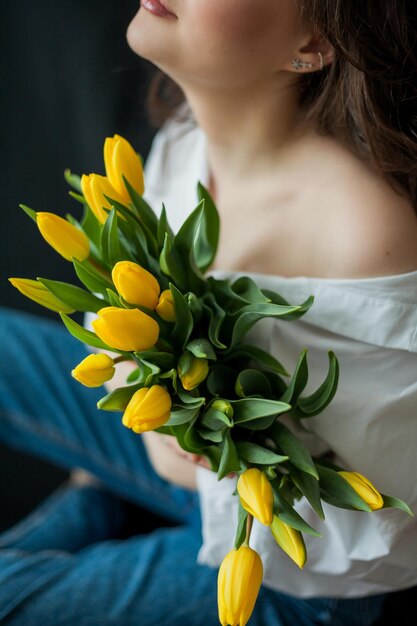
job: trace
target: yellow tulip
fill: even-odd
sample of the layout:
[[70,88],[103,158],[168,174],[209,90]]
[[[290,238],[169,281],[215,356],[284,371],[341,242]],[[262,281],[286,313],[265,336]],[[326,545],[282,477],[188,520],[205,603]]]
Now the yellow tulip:
[[245,626],[249,620],[254,608],[263,577],[263,568],[261,559],[257,552],[244,544],[238,550],[234,549],[227,554],[220,567],[218,577],[218,608],[219,620],[222,626]]
[[302,569],[306,563],[307,557],[306,549],[302,534],[299,530],[293,528],[282,521],[275,514],[271,526],[271,531],[277,543],[298,566]]
[[237,484],[237,489],[243,508],[265,525],[270,526],[273,519],[273,492],[272,487],[265,473],[256,468],[250,468],[242,473],[239,478]]
[[124,205],[124,200],[117,192],[106,177],[96,174],[91,174],[89,175],[83,175],[81,179],[81,189],[87,203],[99,222],[103,224],[106,221],[108,213],[103,208],[111,209],[111,205],[105,196],[107,196],[116,201]]
[[363,475],[357,472],[340,471],[339,473],[351,486],[356,492],[368,505],[373,510],[377,510],[382,508],[384,504],[383,498],[370,481]]
[[115,372],[114,362],[113,359],[106,354],[102,353],[91,354],[84,359],[72,370],[71,375],[80,383],[88,387],[99,387],[112,378]]
[[169,393],[160,385],[154,385],[149,388],[145,387],[135,392],[132,397],[127,406],[122,419],[122,423],[127,427],[132,429],[135,433],[140,433],[153,430],[165,424],[168,420],[170,416],[172,401]]
[[153,310],[157,306],[160,292],[160,287],[158,282],[152,274],[134,262],[128,261],[120,261],[113,267],[112,274],[112,278],[118,292],[126,302],[146,307]]
[[123,175],[126,179],[139,195],[143,195],[144,189],[144,180],[142,163],[138,155],[128,141],[119,135],[115,134],[113,138],[106,138],[104,145],[104,158],[106,173],[109,180],[113,186],[124,200],[128,204],[131,200],[123,180]]
[[174,300],[170,289],[165,289],[161,294],[157,305],[155,309],[159,316],[164,320],[168,322],[176,322],[176,314]]
[[112,348],[123,351],[140,351],[149,349],[155,345],[159,336],[159,326],[152,318],[138,309],[125,309],[111,306],[98,310],[98,318],[91,323],[97,336],[106,344]]
[[23,295],[44,307],[56,312],[62,312],[68,314],[72,313],[76,310],[62,301],[55,296],[41,283],[35,280],[16,278],[9,278],[9,280],[13,286],[19,290]]
[[38,212],[36,215],[36,222],[40,232],[45,240],[65,259],[70,261],[74,258],[79,261],[85,260],[89,254],[89,241],[84,232],[74,226],[66,220],[54,214],[47,212]]
[[209,372],[208,359],[194,357],[191,353],[182,355],[179,360],[177,370],[184,389],[189,391],[197,387],[207,376]]

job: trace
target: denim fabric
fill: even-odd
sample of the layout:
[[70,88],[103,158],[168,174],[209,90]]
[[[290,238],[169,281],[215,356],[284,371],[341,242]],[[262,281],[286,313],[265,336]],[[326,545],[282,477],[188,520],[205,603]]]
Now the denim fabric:
[[[195,563],[201,542],[198,494],[171,485],[157,476],[149,463],[141,438],[121,425],[120,414],[99,412],[95,403],[104,393],[103,389],[86,389],[70,378],[70,371],[86,354],[85,348],[56,323],[8,310],[0,310],[0,344],[2,348],[0,367],[0,439],[8,445],[39,456],[67,469],[80,466],[96,475],[105,486],[77,486],[65,482],[26,518],[0,536],[0,624],[19,626],[209,626],[218,624],[216,595],[217,570]],[[384,595],[361,599],[318,598],[302,600],[262,587],[250,626],[369,626],[382,611]],[[126,522],[126,509],[117,494],[179,525],[124,539],[116,538]]]

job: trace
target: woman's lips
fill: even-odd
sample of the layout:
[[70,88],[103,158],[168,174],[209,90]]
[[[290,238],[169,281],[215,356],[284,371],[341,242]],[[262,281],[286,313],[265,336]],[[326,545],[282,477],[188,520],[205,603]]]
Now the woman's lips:
[[141,6],[146,10],[155,15],[159,17],[163,17],[176,18],[177,16],[170,10],[159,0],[141,0]]

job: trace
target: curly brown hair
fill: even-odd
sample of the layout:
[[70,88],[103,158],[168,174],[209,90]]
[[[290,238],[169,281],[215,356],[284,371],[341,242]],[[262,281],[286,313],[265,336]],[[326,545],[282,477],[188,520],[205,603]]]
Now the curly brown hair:
[[[317,33],[335,48],[335,60],[321,72],[308,73],[299,76],[300,98],[300,113],[315,124],[318,131],[347,141],[354,153],[371,163],[399,193],[409,198],[417,212],[417,0],[374,0],[368,3],[361,0],[297,0],[300,7],[301,18],[313,25]],[[176,111],[185,98],[179,86],[162,72],[157,72],[151,84],[148,100],[148,109],[152,123],[159,126]]]

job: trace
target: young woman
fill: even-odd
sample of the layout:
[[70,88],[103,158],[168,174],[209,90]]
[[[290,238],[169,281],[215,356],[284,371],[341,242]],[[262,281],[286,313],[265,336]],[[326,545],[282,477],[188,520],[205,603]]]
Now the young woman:
[[[305,317],[286,326],[273,322],[255,327],[253,338],[292,368],[302,347],[308,347],[313,389],[327,367],[327,350],[332,347],[340,360],[341,376],[337,396],[323,414],[309,421],[307,432],[299,432],[315,454],[329,454],[344,467],[365,473],[382,492],[396,494],[416,510],[417,294],[417,8],[414,0],[333,3],[328,0],[145,0],[127,30],[130,47],[165,72],[154,94],[170,115],[157,137],[147,165],[147,195],[155,209],[164,201],[174,230],[195,206],[197,180],[208,185],[221,215],[221,239],[214,272],[223,276],[251,274],[261,287],[271,287],[293,302],[314,293],[316,302]],[[182,524],[124,541],[109,541],[123,513],[107,513],[115,503],[101,486],[66,486],[19,526],[0,537],[0,617],[8,624],[135,624],[204,625],[217,623],[216,592],[217,567],[233,543],[234,479],[217,480],[203,459],[183,453],[173,439],[150,432],[139,437],[116,422],[97,417],[91,391],[68,382],[67,373],[80,359],[81,348],[56,327],[38,324],[37,333],[28,332],[25,320],[4,316],[7,371],[4,375],[4,418],[0,425],[1,438],[63,464],[86,468],[113,490]],[[298,504],[302,516],[324,534],[322,539],[307,537],[308,561],[302,573],[283,555],[260,526],[254,524],[251,545],[261,554],[266,575],[250,624],[277,626],[329,624],[345,626],[373,625],[381,614],[388,592],[416,586],[417,524],[400,511],[386,510],[367,515],[325,507],[326,521],[320,524],[303,501]],[[17,393],[16,374],[25,370],[9,337],[23,337],[32,354],[44,355],[24,395]],[[53,367],[55,384],[45,396],[45,380]],[[126,375],[126,364],[108,388],[119,385]]]

